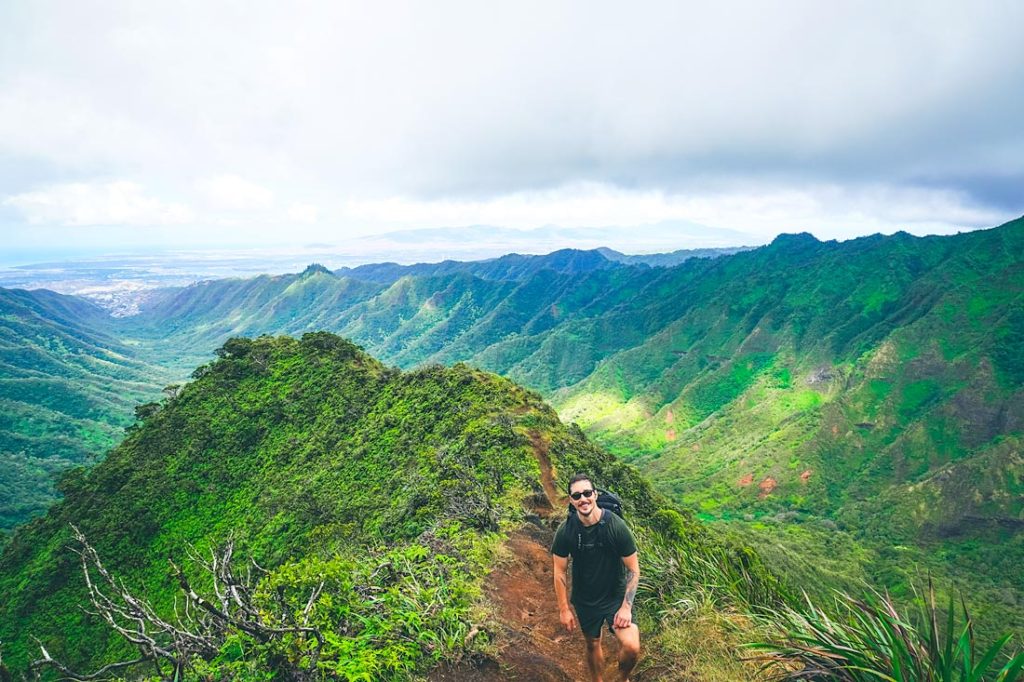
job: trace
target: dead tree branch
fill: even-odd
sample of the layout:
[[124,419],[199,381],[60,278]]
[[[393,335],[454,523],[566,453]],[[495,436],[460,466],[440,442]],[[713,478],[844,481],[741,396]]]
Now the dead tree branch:
[[[278,593],[276,613],[266,614],[255,606],[253,590],[256,583],[267,572],[252,560],[242,579],[236,576],[233,565],[234,541],[230,537],[223,547],[211,551],[209,560],[203,557],[191,546],[188,550],[189,559],[207,574],[213,595],[209,598],[197,592],[182,569],[171,559],[170,566],[183,595],[182,605],[175,599],[173,622],[161,616],[150,602],[129,590],[123,580],[116,579],[105,567],[98,553],[81,531],[72,524],[73,536],[79,547],[71,549],[80,557],[89,603],[85,611],[103,620],[109,628],[139,649],[139,656],[135,659],[113,662],[89,674],[77,672],[53,657],[38,639],[42,657],[30,665],[35,674],[46,668],[54,669],[65,679],[85,681],[115,679],[115,672],[150,662],[164,679],[181,679],[183,673],[196,659],[209,660],[216,656],[228,637],[235,634],[244,634],[261,643],[277,641],[286,635],[297,635],[316,642],[311,655],[305,659],[302,668],[287,671],[292,679],[313,678],[324,642],[322,632],[309,625],[309,617],[325,586],[322,582],[309,594],[299,622]],[[160,663],[169,664],[172,672],[166,677]]]

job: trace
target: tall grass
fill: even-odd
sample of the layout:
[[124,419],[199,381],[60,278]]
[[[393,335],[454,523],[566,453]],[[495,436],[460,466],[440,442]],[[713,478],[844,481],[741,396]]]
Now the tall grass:
[[[636,673],[644,679],[675,680],[700,680],[704,682],[752,682],[760,678],[758,663],[741,660],[740,650],[743,643],[767,634],[747,615],[751,610],[780,604],[778,583],[754,554],[741,546],[704,537],[701,545],[688,544],[689,535],[680,527],[666,535],[635,525],[633,529],[642,550],[642,567],[638,600],[647,650]],[[661,510],[653,519],[663,532],[672,525],[658,522],[680,518]]]
[[976,642],[973,625],[965,604],[961,601],[960,618],[953,598],[944,610],[937,606],[933,587],[930,582],[916,618],[911,619],[900,613],[888,596],[875,593],[863,600],[839,593],[833,614],[828,613],[807,600],[804,608],[784,607],[765,611],[765,619],[781,627],[784,633],[778,641],[757,643],[750,646],[763,652],[760,657],[779,680],[836,680],[846,682],[1011,682],[1024,679],[1024,651],[1010,651],[1011,635],[1004,635],[986,647]]
[[716,605],[733,607],[741,611],[774,606],[786,597],[785,587],[750,548],[728,539],[704,534],[698,544],[684,517],[673,511],[662,509],[652,516],[652,524],[657,531],[635,526],[633,530],[639,546],[643,547],[643,564],[639,591],[649,602],[659,604],[676,614],[688,602],[707,601]]

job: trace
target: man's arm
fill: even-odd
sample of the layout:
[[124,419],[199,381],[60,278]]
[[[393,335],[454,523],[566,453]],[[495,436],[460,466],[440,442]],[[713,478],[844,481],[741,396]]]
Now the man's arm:
[[626,569],[626,587],[623,602],[620,608],[616,613],[614,619],[614,626],[617,628],[624,628],[629,627],[632,621],[632,608],[636,595],[640,574],[638,555],[636,551],[630,555],[622,558],[622,561]]
[[575,630],[576,622],[574,614],[569,606],[567,595],[567,577],[568,557],[562,557],[552,553],[553,563],[553,570],[554,590],[560,614],[560,620],[563,626],[569,631]]

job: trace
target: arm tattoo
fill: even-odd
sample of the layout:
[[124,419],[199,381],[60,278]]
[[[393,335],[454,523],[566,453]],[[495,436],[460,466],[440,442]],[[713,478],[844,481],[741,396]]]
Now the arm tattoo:
[[627,569],[626,575],[627,581],[627,585],[625,595],[625,602],[627,603],[632,607],[636,596],[638,579],[639,577],[637,573]]

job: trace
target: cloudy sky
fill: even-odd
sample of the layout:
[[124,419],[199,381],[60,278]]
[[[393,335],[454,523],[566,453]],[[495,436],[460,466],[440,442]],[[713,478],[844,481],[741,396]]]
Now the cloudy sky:
[[1024,3],[1018,2],[560,2],[164,2],[0,2],[0,228],[6,248],[79,247],[119,248],[344,244],[348,238],[397,230],[484,225],[525,230],[540,227],[681,226],[679,249],[700,225],[723,240],[764,241],[781,232],[809,231],[821,238],[846,238],[877,232],[947,233],[998,224],[1024,213]]

